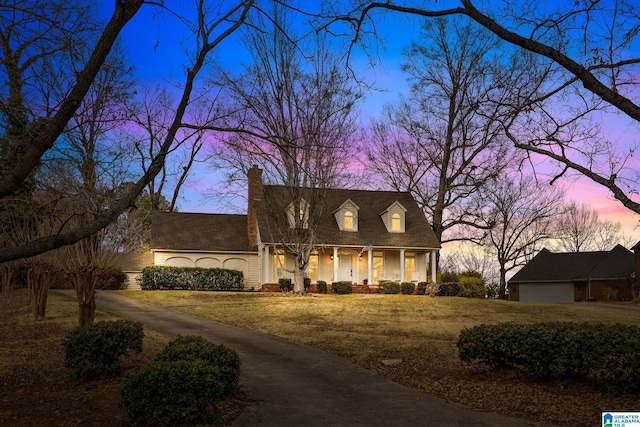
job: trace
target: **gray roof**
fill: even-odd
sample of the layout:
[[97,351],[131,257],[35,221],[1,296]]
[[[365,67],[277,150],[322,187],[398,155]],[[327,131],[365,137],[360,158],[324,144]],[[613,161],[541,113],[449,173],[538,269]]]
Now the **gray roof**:
[[624,247],[618,245],[610,251],[583,252],[571,253],[555,253],[545,249],[541,251],[509,280],[510,283],[537,282],[568,282],[601,279],[608,279],[629,278],[634,270],[634,254]]
[[[438,249],[440,245],[427,219],[409,192],[404,192],[333,189],[325,189],[322,194],[323,212],[317,231],[317,244],[353,246],[399,247]],[[283,237],[270,210],[266,208],[266,201],[281,200],[282,204],[278,210],[283,215],[280,222],[287,225],[286,208],[291,200],[286,187],[265,185],[263,189],[263,200],[256,203],[261,241],[268,243],[280,243]],[[349,199],[358,206],[358,232],[340,231],[334,213]],[[405,233],[389,233],[380,215],[395,202],[399,202],[405,209]]]
[[154,212],[152,215],[151,248],[155,250],[162,249],[171,250],[222,251],[254,251],[258,249],[249,245],[247,229],[247,215],[169,212]]

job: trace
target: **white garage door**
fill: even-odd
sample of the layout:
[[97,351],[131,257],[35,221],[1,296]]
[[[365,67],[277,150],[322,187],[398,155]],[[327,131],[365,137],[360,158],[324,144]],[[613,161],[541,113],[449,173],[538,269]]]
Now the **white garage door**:
[[521,302],[544,302],[551,303],[560,302],[565,303],[570,302],[574,302],[574,285],[571,283],[559,283],[557,284],[520,284],[519,289],[519,298]]

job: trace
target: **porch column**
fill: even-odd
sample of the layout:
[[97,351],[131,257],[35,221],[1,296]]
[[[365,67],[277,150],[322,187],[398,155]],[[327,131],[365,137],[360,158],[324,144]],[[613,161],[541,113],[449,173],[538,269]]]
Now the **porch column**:
[[338,256],[338,247],[334,247],[333,250],[333,280],[334,282],[338,281],[338,265],[339,261]]
[[263,278],[263,283],[267,283],[269,282],[271,277],[270,272],[270,264],[269,260],[270,256],[269,246],[265,244],[264,248],[264,252],[263,273],[264,277]]
[[435,283],[436,281],[436,255],[437,251],[433,249],[430,253],[431,269],[431,281]]
[[370,284],[374,284],[373,279],[373,249],[371,249],[367,251],[368,256],[367,260],[368,266],[368,283]]
[[401,274],[400,278],[400,282],[404,282],[406,281],[405,256],[405,250],[404,248],[400,250],[400,270]]

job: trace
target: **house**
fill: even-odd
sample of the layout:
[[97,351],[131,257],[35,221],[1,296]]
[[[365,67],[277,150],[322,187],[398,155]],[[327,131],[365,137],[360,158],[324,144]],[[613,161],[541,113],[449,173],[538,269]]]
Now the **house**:
[[570,302],[588,300],[631,300],[632,283],[635,266],[635,258],[633,253],[621,245],[617,245],[610,251],[581,252],[571,253],[555,253],[545,249],[541,251],[509,280],[509,297],[511,301],[534,302]]
[[[338,189],[323,190],[323,213],[317,229],[316,246],[310,257],[307,275],[312,281],[350,281],[357,284],[367,283],[374,284],[383,279],[401,281],[435,281],[435,261],[440,245],[422,211],[409,193],[398,192]],[[152,216],[151,246],[154,265],[214,267],[237,269],[245,274],[245,289],[261,289],[263,285],[277,283],[279,278],[294,278],[294,257],[285,251],[281,229],[275,225],[279,218],[266,205],[265,198],[286,200],[286,186],[262,185],[262,170],[254,166],[248,171],[248,215],[163,212],[154,212]],[[283,219],[294,215],[284,207],[282,214]]]

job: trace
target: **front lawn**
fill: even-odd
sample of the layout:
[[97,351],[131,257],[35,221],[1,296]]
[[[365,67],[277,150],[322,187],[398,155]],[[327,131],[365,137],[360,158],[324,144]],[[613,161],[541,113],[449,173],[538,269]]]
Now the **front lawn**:
[[588,303],[564,304],[529,304],[495,300],[393,295],[329,295],[297,297],[275,293],[240,293],[168,291],[118,291],[123,295],[166,306],[179,311],[280,337],[321,349],[347,358],[366,368],[404,384],[447,399],[482,409],[564,425],[595,425],[600,423],[600,411],[638,410],[640,402],[635,396],[610,396],[599,391],[589,383],[572,381],[534,382],[519,374],[507,371],[490,371],[480,366],[468,366],[459,361],[455,344],[461,329],[484,323],[495,324],[502,322],[579,321],[640,325],[640,312],[606,308]]

